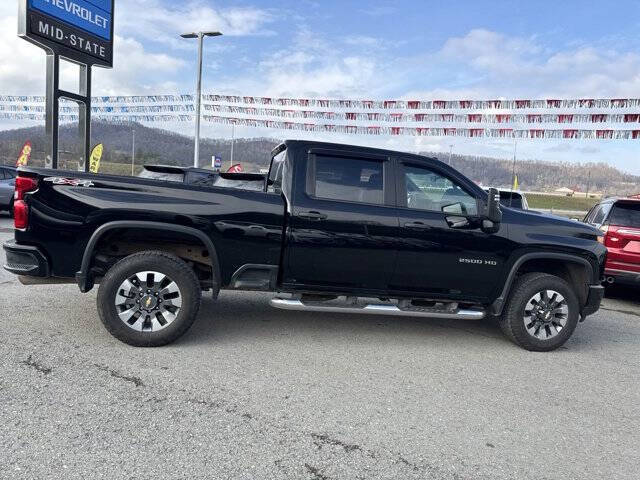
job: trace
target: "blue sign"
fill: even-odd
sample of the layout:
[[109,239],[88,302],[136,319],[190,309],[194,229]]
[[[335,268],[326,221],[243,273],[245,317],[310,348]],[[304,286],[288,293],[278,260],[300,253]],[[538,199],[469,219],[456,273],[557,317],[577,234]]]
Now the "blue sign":
[[53,17],[81,30],[85,31],[107,40],[111,40],[112,4],[112,0],[29,0],[29,6],[51,17]]

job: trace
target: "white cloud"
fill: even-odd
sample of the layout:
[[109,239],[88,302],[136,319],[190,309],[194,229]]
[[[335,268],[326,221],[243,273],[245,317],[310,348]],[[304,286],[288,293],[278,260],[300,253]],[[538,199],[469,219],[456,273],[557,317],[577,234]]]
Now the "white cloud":
[[186,64],[182,59],[162,53],[153,53],[146,51],[142,44],[132,38],[124,38],[117,35],[114,40],[114,68],[109,70],[96,69],[95,82],[94,88],[97,94],[108,95],[124,95],[150,93],[168,93],[177,92],[182,85],[167,80]]
[[[266,10],[252,7],[236,7],[224,9],[215,9],[202,0],[196,0],[181,2],[174,2],[169,6],[159,0],[121,0],[116,10],[116,26],[123,35],[129,35],[142,39],[169,44],[174,48],[191,48],[189,42],[179,38],[180,33],[195,31],[220,31],[226,36],[257,35],[273,34],[268,30],[264,26],[273,20],[273,15]],[[212,45],[215,50],[220,45]]]
[[540,98],[613,97],[636,96],[640,88],[640,55],[634,52],[624,52],[587,46],[583,46],[553,51],[541,44],[536,37],[527,38],[509,37],[500,33],[483,30],[472,30],[466,36],[448,39],[433,60],[441,62],[439,68],[450,68],[456,73],[460,88],[441,92],[456,95],[456,90],[466,90],[470,96],[479,94],[509,98],[530,96]]
[[226,93],[236,93],[278,96],[294,96],[327,97],[335,98],[352,96],[359,97],[372,95],[372,89],[377,82],[374,78],[377,65],[375,59],[361,55],[349,54],[332,43],[324,40],[322,36],[301,28],[295,35],[291,46],[271,54],[258,63],[253,73],[242,78],[235,77],[215,80],[213,88]]

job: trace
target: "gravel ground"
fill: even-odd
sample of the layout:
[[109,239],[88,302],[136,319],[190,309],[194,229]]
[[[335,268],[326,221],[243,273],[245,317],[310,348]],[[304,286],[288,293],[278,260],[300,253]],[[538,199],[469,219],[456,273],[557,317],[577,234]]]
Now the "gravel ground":
[[[587,320],[561,350],[549,353],[529,353],[513,345],[491,323],[273,311],[265,294],[222,292],[217,302],[205,298],[199,319],[189,333],[173,345],[157,349],[136,349],[117,342],[100,326],[95,307],[95,291],[83,296],[74,285],[23,287],[2,270],[0,278],[0,478],[67,478],[350,479],[637,479],[640,466],[640,304],[638,291],[616,290],[600,312]],[[10,237],[9,220],[0,216],[0,242]]]

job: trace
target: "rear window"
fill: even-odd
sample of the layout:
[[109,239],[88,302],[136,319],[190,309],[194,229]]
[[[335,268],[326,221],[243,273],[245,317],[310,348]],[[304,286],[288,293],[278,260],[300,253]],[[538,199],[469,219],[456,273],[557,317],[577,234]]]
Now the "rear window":
[[640,228],[640,202],[636,203],[617,202],[612,209],[609,219],[609,224],[618,226],[622,226]]
[[523,208],[522,196],[518,193],[505,191],[506,192],[500,191],[500,203],[505,206],[514,208],[519,209]]

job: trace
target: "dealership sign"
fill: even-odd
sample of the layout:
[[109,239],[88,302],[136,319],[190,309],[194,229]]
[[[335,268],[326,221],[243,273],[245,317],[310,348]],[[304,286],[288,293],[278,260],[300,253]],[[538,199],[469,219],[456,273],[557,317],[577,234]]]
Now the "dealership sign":
[[88,65],[97,65],[105,67],[113,67],[113,22],[114,0],[21,0],[20,9],[20,16],[19,35],[39,45],[47,48],[66,58]]

